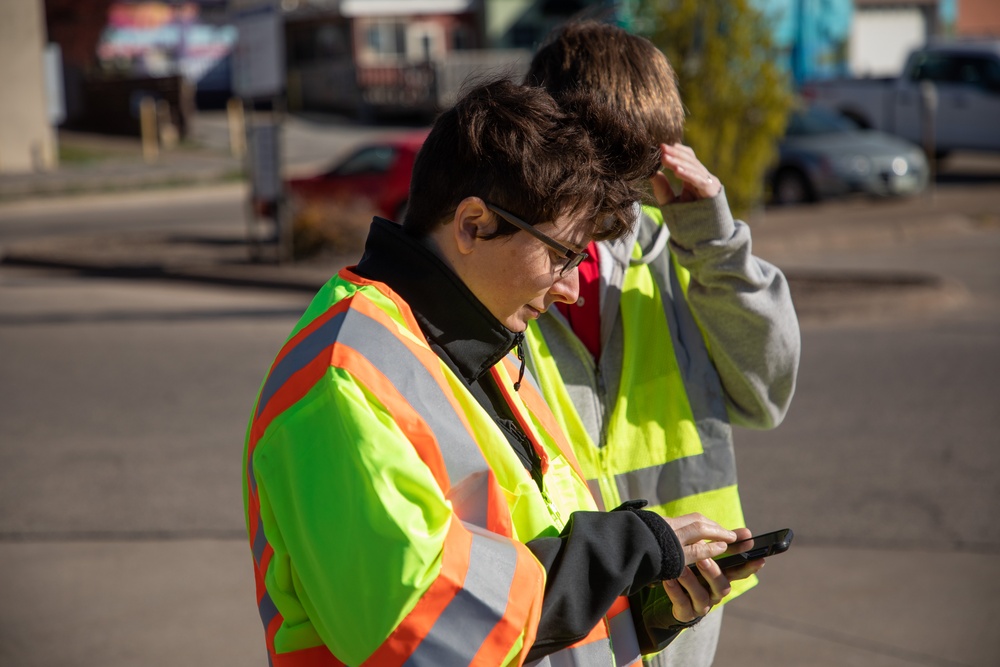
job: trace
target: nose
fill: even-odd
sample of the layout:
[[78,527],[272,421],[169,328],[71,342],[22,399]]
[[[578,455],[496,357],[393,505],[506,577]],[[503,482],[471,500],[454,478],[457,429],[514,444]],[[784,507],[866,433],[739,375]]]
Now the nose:
[[550,290],[553,300],[569,304],[576,303],[579,297],[580,286],[579,275],[579,268],[575,267],[570,271],[564,274],[558,276],[556,281]]

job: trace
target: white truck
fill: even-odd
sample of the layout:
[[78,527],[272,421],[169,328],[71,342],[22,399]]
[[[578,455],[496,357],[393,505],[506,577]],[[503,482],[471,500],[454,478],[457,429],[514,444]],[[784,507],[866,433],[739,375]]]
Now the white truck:
[[863,127],[875,129],[900,136],[921,145],[925,143],[925,106],[927,82],[933,84],[932,98],[936,96],[934,130],[934,150],[938,157],[954,150],[1000,151],[1000,41],[986,42],[955,42],[932,44],[914,51],[908,57],[901,76],[894,78],[860,78],[812,82],[802,87],[802,96],[812,104],[836,110],[849,117]]

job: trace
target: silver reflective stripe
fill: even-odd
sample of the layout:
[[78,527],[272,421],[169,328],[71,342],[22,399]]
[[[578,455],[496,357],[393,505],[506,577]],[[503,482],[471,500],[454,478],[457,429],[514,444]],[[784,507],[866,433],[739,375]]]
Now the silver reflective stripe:
[[657,506],[686,497],[735,485],[737,481],[734,453],[728,442],[703,441],[704,450],[702,454],[674,460],[664,464],[618,474],[615,478],[621,498],[642,498],[648,500],[650,505]]
[[268,543],[266,538],[262,520],[258,512],[258,519],[256,532],[254,541],[252,545],[252,551],[256,564],[260,565],[264,550]]
[[258,408],[255,416],[259,417],[275,394],[293,375],[315,359],[321,351],[333,344],[344,321],[346,312],[333,317],[303,339],[273,367],[262,389],[258,404]]
[[585,481],[591,493],[594,498],[598,508],[601,511],[606,511],[603,498],[600,489],[599,481],[595,479]]
[[[473,439],[435,378],[398,338],[381,323],[355,310],[348,310],[337,341],[358,351],[394,386],[431,429],[441,451],[448,475],[453,487],[460,487],[467,477],[490,470],[477,444]],[[485,495],[482,499],[485,508]]]
[[687,303],[673,267],[669,265],[672,260],[669,253],[663,253],[648,266],[659,290],[671,338],[681,343],[673,347],[703,450],[701,454],[671,461],[664,464],[618,474],[614,478],[622,498],[645,498],[653,507],[693,495],[737,485],[735,458],[731,442],[731,428],[728,424],[720,379],[714,369],[700,331]]
[[438,667],[446,665],[469,665],[491,631],[504,616],[513,582],[518,557],[515,547],[508,541],[479,528],[465,524],[473,535],[468,569],[462,588],[436,620],[429,632],[404,664],[408,667]]
[[269,593],[265,592],[259,603],[259,613],[266,632],[272,620],[277,616],[278,611],[271,598]]
[[609,620],[611,643],[614,653],[616,667],[625,667],[641,660],[641,653],[632,616],[630,610],[618,614]]
[[[356,349],[394,386],[431,429],[439,446],[454,492],[460,492],[462,503],[456,509],[460,517],[485,526],[486,486],[480,475],[489,468],[478,447],[436,380],[402,342],[381,323],[354,309],[350,309],[335,316],[307,336],[288,352],[272,370],[261,393],[257,415],[261,414],[282,385],[335,342]],[[477,499],[469,493],[473,487],[484,493]],[[466,478],[473,478],[476,482],[466,484]]]
[[248,452],[247,459],[247,473],[250,486],[251,489],[255,494],[257,489],[257,484],[253,470],[253,452]]
[[566,648],[551,654],[537,661],[526,663],[524,667],[611,667],[615,665],[609,640],[603,639],[585,645]]

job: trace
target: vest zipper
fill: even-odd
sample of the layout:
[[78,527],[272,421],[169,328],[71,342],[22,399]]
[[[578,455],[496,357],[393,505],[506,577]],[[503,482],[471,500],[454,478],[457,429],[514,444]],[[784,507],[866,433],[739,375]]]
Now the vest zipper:
[[541,489],[541,494],[548,510],[556,525],[561,527],[565,525],[558,508],[553,502],[545,489]]

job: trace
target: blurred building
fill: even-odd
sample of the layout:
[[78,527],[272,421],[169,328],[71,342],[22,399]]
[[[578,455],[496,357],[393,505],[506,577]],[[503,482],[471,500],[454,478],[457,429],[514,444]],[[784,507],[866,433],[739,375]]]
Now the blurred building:
[[283,1],[288,77],[288,101],[291,108],[340,110],[370,116],[416,111],[428,113],[451,104],[467,79],[489,72],[504,72],[518,78],[525,71],[533,49],[553,26],[573,15],[613,11],[614,2],[577,0],[287,0]]
[[[57,99],[46,91],[46,34],[42,0],[3,0],[0,4],[0,103],[0,172],[23,172],[53,168],[57,163],[57,146],[53,124],[58,121]],[[49,64],[50,78],[54,74]]]
[[955,23],[955,33],[960,36],[967,37],[977,37],[1000,38],[1000,2],[996,0],[960,0],[960,6]]
[[855,76],[895,76],[900,73],[910,52],[943,33],[939,0],[855,0],[856,8],[848,48],[850,73]]

